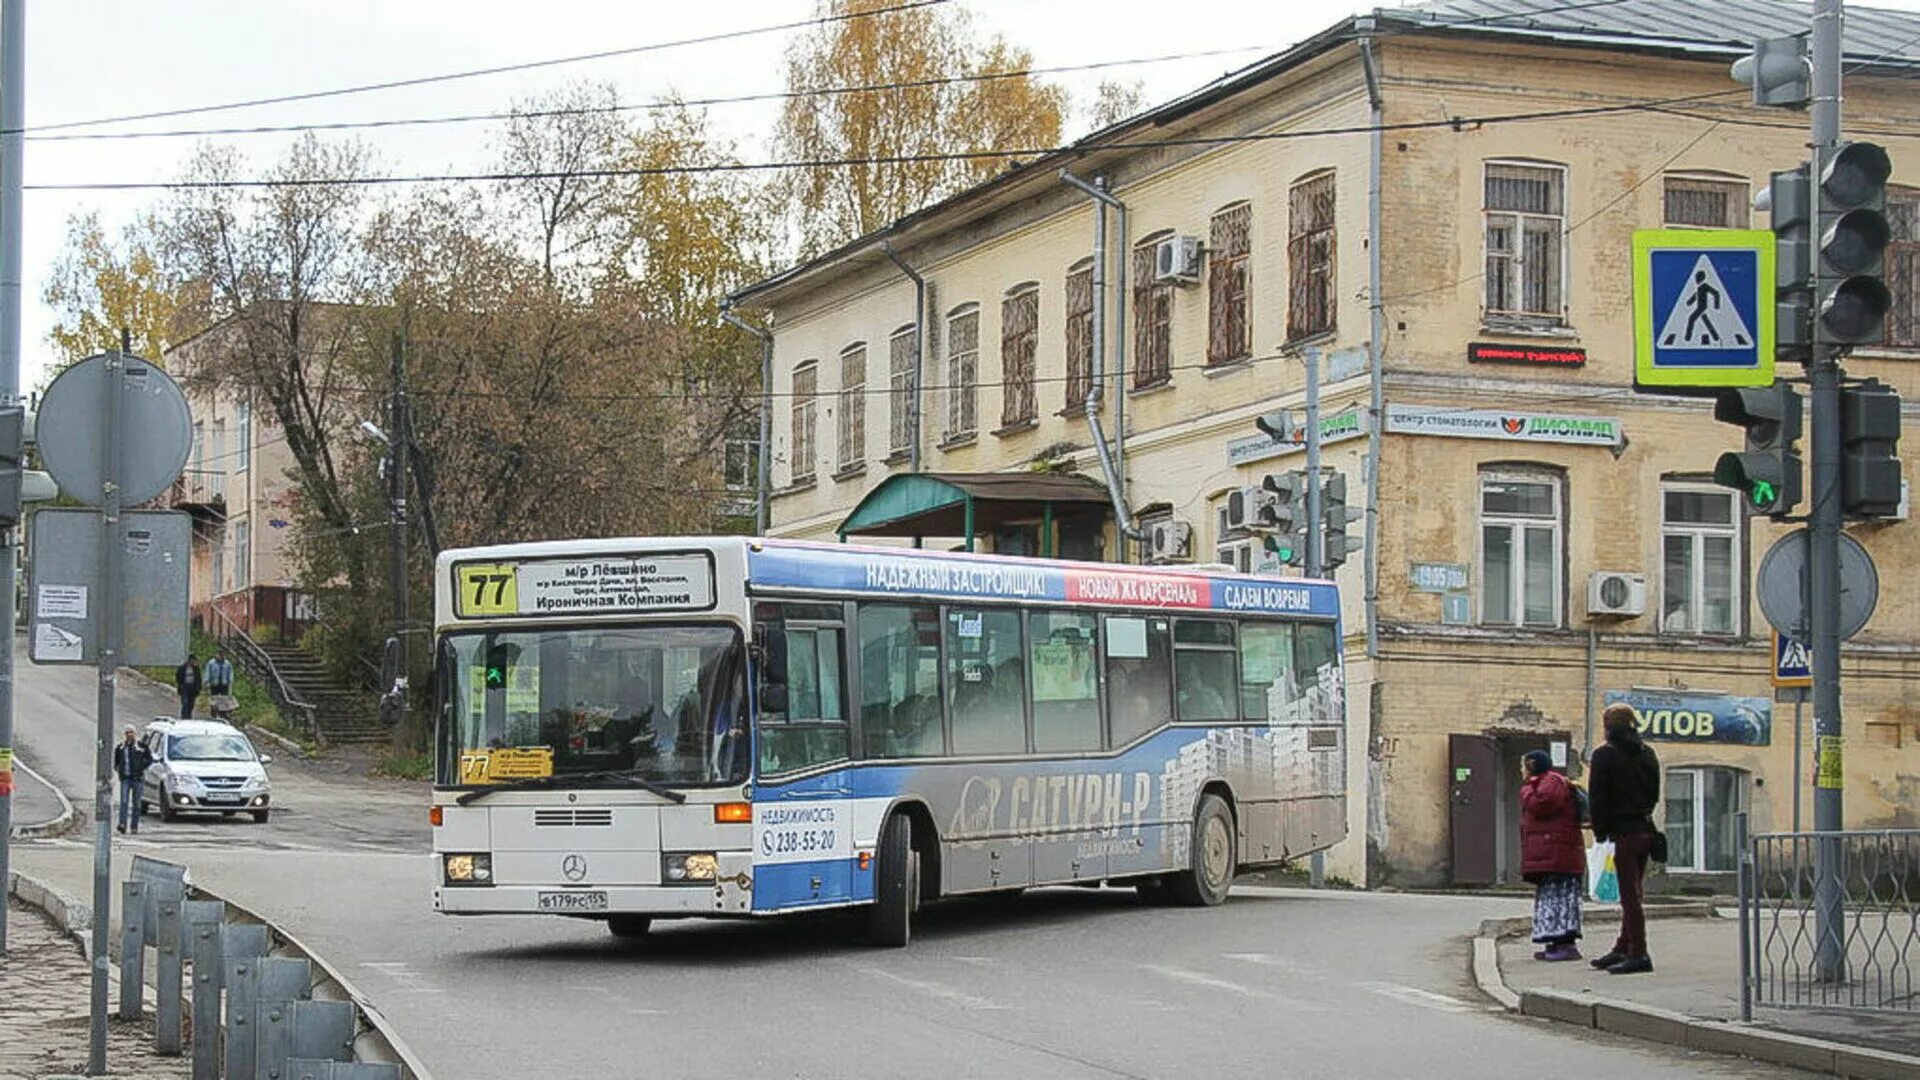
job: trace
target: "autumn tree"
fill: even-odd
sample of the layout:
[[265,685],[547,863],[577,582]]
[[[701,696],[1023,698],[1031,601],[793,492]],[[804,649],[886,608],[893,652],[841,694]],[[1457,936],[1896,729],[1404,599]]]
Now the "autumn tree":
[[790,160],[824,164],[795,171],[787,185],[797,208],[804,252],[812,253],[880,227],[1002,169],[1024,151],[1047,149],[1059,143],[1066,104],[1066,92],[1021,73],[1031,68],[1031,54],[996,37],[981,44],[964,9],[935,5],[861,16],[887,6],[887,0],[821,0],[820,15],[835,18],[804,33],[790,49],[787,64],[788,100],[775,137],[780,154]]
[[135,353],[160,362],[172,345],[198,329],[190,314],[202,305],[193,292],[194,282],[179,279],[161,257],[158,247],[158,224],[151,213],[141,215],[123,229],[117,241],[108,238],[96,211],[69,217],[65,247],[53,266],[41,299],[58,314],[47,336],[60,368],[98,352],[118,349],[123,329],[129,332]]

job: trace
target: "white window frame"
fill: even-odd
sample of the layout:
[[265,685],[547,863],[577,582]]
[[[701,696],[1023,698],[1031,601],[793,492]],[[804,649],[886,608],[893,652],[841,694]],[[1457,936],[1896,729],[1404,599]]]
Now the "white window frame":
[[[1531,312],[1519,310],[1495,309],[1491,306],[1492,278],[1482,283],[1482,317],[1486,322],[1558,327],[1568,326],[1571,306],[1570,243],[1567,226],[1570,191],[1568,166],[1559,163],[1521,159],[1495,159],[1482,160],[1479,195],[1482,208],[1482,266],[1484,270],[1493,254],[1490,242],[1492,218],[1497,215],[1511,217],[1513,221],[1514,248],[1507,255],[1511,267],[1520,268],[1524,261],[1525,221],[1534,219],[1556,223],[1553,233],[1559,248],[1558,286],[1559,310],[1554,312]],[[1488,172],[1495,167],[1539,170],[1559,174],[1560,210],[1557,215],[1489,209],[1487,197]],[[1517,270],[1510,295],[1520,298],[1525,292],[1524,270]]]
[[[944,441],[950,443],[964,440],[976,435],[978,430],[979,345],[981,329],[981,311],[978,303],[967,303],[952,309],[946,317],[946,338],[948,349],[945,367],[946,399],[946,420]],[[970,349],[955,350],[956,324],[967,318],[973,319],[973,343]]]
[[1665,787],[1675,775],[1686,774],[1692,776],[1692,860],[1691,864],[1667,863],[1666,870],[1671,873],[1704,874],[1732,874],[1738,866],[1731,866],[1721,869],[1710,869],[1704,866],[1705,845],[1704,841],[1708,826],[1706,799],[1707,789],[1706,774],[1716,772],[1730,773],[1734,778],[1734,806],[1724,809],[1727,814],[1738,813],[1749,805],[1751,777],[1746,771],[1726,766],[1708,765],[1671,766],[1662,781],[1660,808],[1663,819],[1670,829],[1672,822],[1667,818],[1669,798]]
[[[1737,493],[1714,485],[1665,482],[1660,489],[1660,548],[1658,560],[1661,601],[1659,615],[1660,630],[1665,633],[1699,636],[1731,636],[1740,633],[1744,607],[1742,562],[1744,513],[1736,501]],[[1696,625],[1705,609],[1706,581],[1704,553],[1705,539],[1710,536],[1730,539],[1731,557],[1728,570],[1732,625],[1724,629],[1704,630],[1697,625],[1689,627],[1668,625],[1666,597],[1666,547],[1668,538],[1674,536],[1690,537],[1692,549],[1688,604]],[[1724,496],[1729,505],[1731,524],[1725,526],[1701,523],[1673,523],[1666,519],[1666,496],[1670,493]]]
[[[1697,229],[1741,229],[1751,227],[1751,182],[1744,177],[1712,172],[1683,172],[1664,173],[1661,190],[1663,227]],[[1728,188],[1728,207],[1734,218],[1718,225],[1708,226],[1693,223],[1677,223],[1668,218],[1666,207],[1669,187],[1676,182],[1686,184],[1710,185]],[[1739,220],[1743,211],[1745,220]]]
[[244,472],[250,470],[251,430],[251,411],[250,404],[243,401],[238,404],[236,411],[236,464],[235,473]]
[[893,331],[888,340],[889,374],[889,458],[910,456],[914,437],[913,393],[916,368],[919,362],[918,327],[909,324]]
[[234,570],[234,589],[245,588],[251,584],[252,567],[251,562],[251,533],[249,520],[243,517],[233,522],[231,532],[233,536],[234,554],[232,562]]
[[[1481,469],[1476,489],[1476,555],[1481,584],[1474,597],[1481,625],[1534,629],[1560,628],[1565,623],[1565,587],[1566,535],[1563,521],[1566,504],[1566,479],[1556,474],[1516,469]],[[1527,529],[1545,526],[1552,530],[1551,591],[1553,610],[1551,622],[1525,622],[1526,555]],[[1490,525],[1508,527],[1514,534],[1513,557],[1509,570],[1509,598],[1514,607],[1509,618],[1493,619],[1486,610],[1486,591],[1490,576],[1486,547],[1486,530]],[[1551,516],[1488,515],[1484,508],[1486,488],[1489,482],[1548,484],[1554,493]]]
[[[819,365],[818,360],[808,360],[796,366],[792,374],[792,394],[790,410],[789,483],[796,485],[815,481],[818,461],[817,420]],[[811,376],[811,386],[803,398],[799,386],[802,376]]]
[[866,342],[855,342],[840,352],[840,368],[839,415],[837,419],[836,475],[862,469],[865,463],[866,421],[866,392],[869,370]]

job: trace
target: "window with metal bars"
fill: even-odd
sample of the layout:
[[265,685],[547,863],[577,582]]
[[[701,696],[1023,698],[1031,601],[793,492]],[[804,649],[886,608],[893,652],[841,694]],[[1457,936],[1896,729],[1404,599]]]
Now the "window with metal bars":
[[1486,265],[1486,316],[1532,323],[1564,323],[1565,169],[1556,165],[1530,165],[1496,162],[1485,165],[1484,196]]
[[1001,337],[1003,406],[1001,427],[1008,428],[1029,424],[1036,419],[1035,380],[1039,300],[1038,285],[1030,283],[1016,287],[1003,301]]
[[889,456],[910,455],[914,437],[913,393],[914,373],[918,358],[918,342],[915,327],[909,325],[895,331],[889,341],[889,401],[890,405]]
[[1173,294],[1172,283],[1155,281],[1155,259],[1157,244],[1171,234],[1165,230],[1139,241],[1131,254],[1131,261],[1134,350],[1133,388],[1140,389],[1155,387],[1171,380],[1170,360],[1171,344],[1170,317]]
[[1083,412],[1091,387],[1093,348],[1093,291],[1091,258],[1076,263],[1065,278],[1065,340],[1066,374],[1063,413],[1072,414]]
[[1208,364],[1223,364],[1250,357],[1249,267],[1251,208],[1249,203],[1241,202],[1220,210],[1211,218],[1208,249],[1208,288],[1209,310]]
[[1747,228],[1750,220],[1750,201],[1747,182],[1743,181],[1669,175],[1664,181],[1663,220],[1670,227],[1725,228]]
[[858,342],[841,353],[841,385],[838,422],[839,443],[836,472],[847,472],[864,466],[867,363],[866,345]]
[[790,407],[791,441],[790,482],[796,485],[814,481],[816,465],[816,398],[818,374],[818,361],[809,361],[795,368],[793,376],[793,396]]
[[946,376],[947,419],[945,440],[950,442],[972,436],[977,430],[976,412],[979,311],[977,305],[968,304],[949,314],[948,321],[948,358]]
[[1883,342],[1888,347],[1911,349],[1920,348],[1920,188],[1889,188],[1886,203],[1886,214],[1890,227],[1890,241],[1885,252],[1884,281],[1893,299],[1886,318]]
[[1335,325],[1335,173],[1327,171],[1298,180],[1289,190],[1288,245],[1289,281],[1288,340],[1296,340],[1332,331]]

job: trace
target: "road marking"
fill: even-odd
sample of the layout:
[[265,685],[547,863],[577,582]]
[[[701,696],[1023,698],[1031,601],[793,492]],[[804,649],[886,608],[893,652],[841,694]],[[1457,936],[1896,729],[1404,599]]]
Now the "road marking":
[[446,992],[444,988],[430,985],[424,976],[413,970],[410,964],[396,962],[362,962],[359,966],[380,972],[396,983],[402,989],[412,993],[429,994],[441,994]]
[[1319,1004],[1262,989],[1245,986],[1225,979],[1192,970],[1160,964],[1140,964],[1141,968],[1171,979],[1199,986],[1230,992],[1241,996],[1269,1001],[1302,1011],[1325,1011]]
[[1360,984],[1371,992],[1420,1007],[1450,1013],[1470,1013],[1483,1011],[1480,1007],[1453,997],[1399,984],[1371,982]]
[[1229,953],[1222,956],[1227,959],[1268,967],[1294,974],[1307,975],[1318,974],[1317,970],[1300,964],[1288,958],[1261,953]]
[[882,978],[971,1010],[1003,1010],[1008,1007],[986,999],[934,981],[912,978],[871,965],[854,965],[855,969],[865,974]]

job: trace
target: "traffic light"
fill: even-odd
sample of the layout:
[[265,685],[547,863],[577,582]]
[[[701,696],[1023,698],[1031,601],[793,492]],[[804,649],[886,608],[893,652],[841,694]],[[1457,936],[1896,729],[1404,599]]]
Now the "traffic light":
[[1276,442],[1294,441],[1299,438],[1299,432],[1291,410],[1283,409],[1261,415],[1255,419],[1255,424],[1258,429]]
[[1772,172],[1768,189],[1756,200],[1756,208],[1768,211],[1776,241],[1776,359],[1804,363],[1811,361],[1813,296],[1811,167],[1803,161],[1797,169]]
[[23,460],[25,441],[26,411],[22,406],[0,407],[0,528],[11,527],[19,523],[23,512],[22,501],[25,473]]
[[1306,496],[1307,492],[1306,475],[1301,469],[1284,473],[1266,474],[1261,485],[1275,497],[1260,509],[1265,525],[1272,530],[1267,543],[1267,549],[1288,566],[1304,565],[1306,553]]
[[1751,54],[1734,62],[1731,69],[1734,80],[1752,86],[1755,105],[1798,108],[1805,105],[1812,97],[1810,60],[1807,41],[1804,35],[1756,40]]
[[1847,344],[1878,341],[1893,297],[1882,279],[1883,253],[1892,236],[1884,211],[1887,185],[1892,166],[1885,148],[1868,142],[1841,143],[1826,158],[1817,187],[1818,254],[1815,263],[1815,315],[1827,341]]
[[1346,560],[1348,555],[1362,546],[1362,538],[1348,535],[1347,525],[1363,516],[1361,510],[1347,506],[1347,479],[1342,473],[1334,471],[1325,480],[1322,497],[1322,515],[1324,524],[1322,542],[1322,571],[1329,575]]
[[1842,437],[1842,512],[1849,517],[1882,517],[1896,514],[1901,500],[1901,462],[1895,455],[1900,435],[1901,399],[1892,389],[1872,380],[1861,385],[1841,389],[1840,422]]
[[1744,427],[1747,445],[1744,451],[1721,454],[1713,472],[1715,483],[1742,492],[1749,511],[1779,518],[1788,514],[1802,500],[1802,464],[1796,445],[1802,433],[1802,396],[1784,381],[1769,386],[1722,390],[1716,399],[1715,420]]

